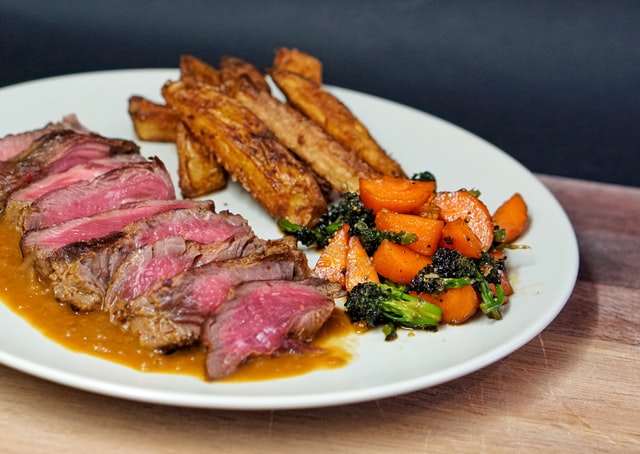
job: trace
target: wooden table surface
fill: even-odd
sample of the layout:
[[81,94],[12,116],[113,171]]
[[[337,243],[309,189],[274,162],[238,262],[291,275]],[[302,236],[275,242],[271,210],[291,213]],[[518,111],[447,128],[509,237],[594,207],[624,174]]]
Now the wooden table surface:
[[640,193],[640,189],[545,176],[540,176],[565,208],[575,228],[580,245],[580,268],[578,281],[570,300],[554,322],[533,340],[504,359],[470,375],[436,387],[393,398],[337,407],[283,411],[230,411],[181,408],[133,402],[89,393],[48,382],[0,365],[0,452],[155,452],[360,452],[424,452],[459,451],[469,452],[536,451],[563,452],[640,452]]

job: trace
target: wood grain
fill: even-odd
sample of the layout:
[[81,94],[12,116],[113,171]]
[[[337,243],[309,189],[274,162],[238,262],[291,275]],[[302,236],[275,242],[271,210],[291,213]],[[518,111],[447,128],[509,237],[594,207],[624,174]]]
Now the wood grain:
[[471,452],[640,452],[640,400],[638,389],[640,370],[640,310],[640,282],[638,278],[640,246],[640,189],[541,176],[566,210],[577,232],[581,253],[579,279],[570,300],[554,322],[531,342],[502,360],[479,371],[446,384],[394,398],[337,407],[286,411],[217,411],[153,405],[95,395],[35,378],[0,366],[0,450],[4,452],[154,452],[340,452],[440,452],[445,450]]

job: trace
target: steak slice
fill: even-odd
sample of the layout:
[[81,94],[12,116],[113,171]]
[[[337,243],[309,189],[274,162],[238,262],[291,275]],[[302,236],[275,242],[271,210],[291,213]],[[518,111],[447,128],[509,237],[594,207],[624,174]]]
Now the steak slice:
[[103,174],[127,163],[144,161],[145,158],[137,154],[127,154],[125,155],[117,155],[105,158],[94,160],[79,164],[63,172],[51,174],[16,191],[8,198],[3,215],[7,219],[11,219],[18,222],[21,214],[27,207],[37,199],[56,189],[61,188],[80,181],[90,181]]
[[255,235],[244,218],[224,212],[220,214],[212,212],[212,204],[201,203],[193,207],[165,211],[128,224],[122,231],[103,238],[69,244],[57,250],[46,259],[46,265],[38,267],[50,270],[48,277],[52,284],[55,297],[60,301],[69,304],[76,310],[87,311],[111,307],[110,301],[123,297],[132,298],[137,288],[150,285],[155,277],[170,277],[187,268],[210,260],[232,258],[242,255],[249,244],[254,241]]
[[157,157],[150,160],[126,164],[97,177],[91,181],[80,181],[48,193],[34,201],[22,220],[22,228],[26,231],[36,228],[45,228],[75,218],[87,217],[97,213],[117,208],[122,205],[128,203],[147,200],[175,199],[175,189],[171,179],[163,163]]
[[232,297],[207,318],[203,326],[202,340],[208,349],[206,364],[207,376],[211,381],[227,377],[236,371],[238,367],[252,357],[265,356],[292,349],[299,350],[304,342],[310,341],[331,314],[335,306],[334,300],[327,294],[323,287],[324,281],[313,282],[289,281],[248,282],[235,288],[232,293]]
[[233,259],[261,249],[263,242],[258,239],[243,217],[225,212],[218,214],[201,215],[193,210],[176,210],[152,218],[147,225],[136,228],[133,236],[125,231],[125,238],[134,238],[136,250],[124,258],[111,280],[104,305],[105,309],[109,310],[121,301],[131,301],[148,290],[153,283],[161,279],[168,279],[189,268],[213,261]]
[[126,140],[110,139],[94,134],[88,134],[78,133],[72,130],[61,130],[47,133],[35,140],[28,148],[17,155],[6,161],[0,161],[0,209],[3,209],[10,194],[19,189],[47,175],[64,171],[80,163],[117,154],[139,153],[139,147],[133,142]]
[[242,256],[249,237],[245,235],[240,237],[233,237],[204,244],[185,240],[179,236],[171,236],[147,245],[130,253],[119,265],[113,275],[105,296],[103,308],[108,311],[114,310],[120,304],[126,304],[147,292],[155,282],[165,282],[169,279],[192,268],[214,261],[224,261]]
[[63,117],[62,121],[54,123],[50,123],[41,128],[17,134],[10,134],[0,139],[0,161],[6,161],[16,156],[25,150],[38,138],[48,133],[65,129],[73,130],[79,133],[90,133],[79,121],[75,115],[71,114]]
[[296,263],[289,249],[283,249],[281,244],[276,245],[270,244],[266,249],[240,258],[221,261],[212,261],[200,266],[194,267],[169,279],[156,281],[147,292],[130,301],[120,301],[111,308],[111,320],[115,323],[121,323],[125,329],[130,330],[138,335],[142,345],[158,350],[167,352],[198,342],[201,332],[201,327],[207,316],[226,301],[231,290],[244,282],[255,281],[290,280],[295,274]]
[[47,278],[52,271],[49,265],[49,258],[59,249],[74,243],[85,243],[92,240],[111,241],[104,238],[115,235],[119,237],[122,235],[121,231],[129,224],[155,214],[175,209],[205,206],[210,210],[214,209],[213,202],[209,201],[204,202],[189,200],[151,200],[147,201],[127,204],[117,209],[107,211],[88,217],[74,219],[44,229],[30,230],[23,235],[20,242],[21,251],[25,260],[31,261],[40,275]]

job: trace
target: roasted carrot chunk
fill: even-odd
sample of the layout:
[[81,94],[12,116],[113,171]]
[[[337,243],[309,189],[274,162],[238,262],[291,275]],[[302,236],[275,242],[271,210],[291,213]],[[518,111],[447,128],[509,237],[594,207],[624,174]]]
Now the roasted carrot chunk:
[[[508,297],[514,294],[514,290],[511,284],[505,271],[500,271],[501,284],[503,291],[505,297]],[[491,283],[490,286],[493,286],[492,291],[496,292],[495,291],[495,286]]]
[[378,274],[394,282],[401,284],[409,284],[415,275],[423,268],[431,263],[431,258],[415,251],[406,246],[401,245],[384,239],[372,256],[372,263]]
[[421,206],[411,212],[413,214],[419,215],[425,217],[436,219],[438,219],[438,208],[433,202],[437,192],[433,192]]
[[414,234],[418,237],[416,241],[408,245],[408,247],[424,255],[431,255],[437,250],[444,224],[441,220],[429,218],[411,214],[406,214],[383,210],[376,215],[375,221],[375,225],[378,230],[385,232],[402,232]]
[[373,265],[371,257],[369,257],[361,242],[358,237],[352,236],[349,240],[347,255],[345,278],[345,287],[348,292],[359,283],[368,282],[380,282],[379,277]]
[[428,301],[438,306],[442,309],[441,322],[449,324],[460,324],[464,322],[474,315],[479,306],[479,300],[476,290],[471,286],[465,286],[463,287],[450,289],[438,295],[422,294],[417,295]]
[[442,230],[442,236],[440,242],[440,246],[456,250],[466,256],[474,258],[480,258],[482,254],[482,245],[480,241],[470,228],[466,222],[460,218],[454,220],[445,224]]
[[433,181],[418,181],[405,178],[399,178],[387,176],[372,178],[364,178],[360,179],[359,188],[360,197],[365,207],[372,209],[375,214],[384,209],[404,213],[412,212],[424,204],[435,190],[437,184]]
[[323,250],[314,268],[315,271],[318,276],[327,280],[338,283],[344,287],[345,285],[345,278],[349,240],[349,224],[344,224],[341,229],[336,232],[333,237],[329,240],[327,245]]
[[448,192],[444,191],[437,194],[434,200],[434,204],[439,208],[439,218],[446,222],[451,222],[459,218],[466,222],[471,230],[481,242],[483,251],[488,251],[493,242],[494,236],[494,226],[491,214],[485,204],[476,196],[465,190],[457,190],[459,191]]
[[501,242],[508,243],[512,242],[518,238],[524,231],[528,223],[528,208],[521,194],[515,193],[496,210],[493,215],[493,220],[499,228],[504,230],[505,235]]

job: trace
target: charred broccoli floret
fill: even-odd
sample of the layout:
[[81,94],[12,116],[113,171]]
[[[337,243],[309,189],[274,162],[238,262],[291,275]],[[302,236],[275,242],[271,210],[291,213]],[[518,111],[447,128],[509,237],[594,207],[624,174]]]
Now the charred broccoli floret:
[[424,171],[413,174],[411,178],[412,180],[429,182],[427,181],[436,181],[436,178],[434,174],[428,171]]
[[306,246],[311,246],[315,245],[319,248],[323,248],[327,246],[328,241],[343,223],[336,223],[336,228],[327,229],[313,228],[297,224],[290,221],[285,218],[279,218],[277,224],[281,231],[286,235],[294,236],[297,241]]
[[374,225],[375,218],[372,211],[364,207],[357,193],[351,192],[347,192],[339,202],[329,207],[327,211],[323,213],[314,227],[308,227],[299,225],[291,222],[284,218],[278,219],[278,226],[285,234],[294,236],[300,243],[306,246],[316,246],[319,248],[325,248],[329,240],[345,223],[351,226],[359,222],[367,226]]
[[349,224],[351,229],[349,231],[351,236],[357,236],[360,240],[364,248],[370,256],[373,254],[383,240],[386,239],[395,243],[406,245],[413,243],[418,237],[414,234],[402,231],[398,232],[392,232],[380,231],[375,227],[375,223],[369,224],[363,221],[358,221],[353,224]]
[[369,328],[379,325],[385,325],[385,333],[388,341],[395,337],[395,327],[399,326],[409,328],[435,330],[441,319],[441,309],[437,306],[422,299],[406,292],[404,286],[393,284],[369,282],[357,284],[347,295],[345,306],[346,312],[353,322],[364,321]]
[[384,238],[400,244],[409,244],[416,240],[416,235],[403,232],[382,232],[375,228],[375,216],[371,210],[364,207],[358,194],[353,192],[347,192],[341,201],[330,207],[319,219],[314,228],[299,225],[282,218],[278,220],[278,225],[284,234],[293,236],[302,244],[306,246],[315,246],[321,249],[325,247],[332,236],[345,224],[350,225],[350,235],[359,237],[365,249],[371,255]]
[[[417,274],[409,285],[409,289],[418,292],[437,294],[449,289],[471,285],[477,290],[481,299],[480,309],[491,318],[502,319],[500,308],[504,301],[504,293],[501,284],[501,276],[500,271],[505,269],[504,258],[495,260],[491,254],[484,252],[480,258],[476,259],[465,256],[455,250],[446,248],[439,248],[432,257],[432,263],[424,268]],[[489,285],[494,284],[495,293]]]

